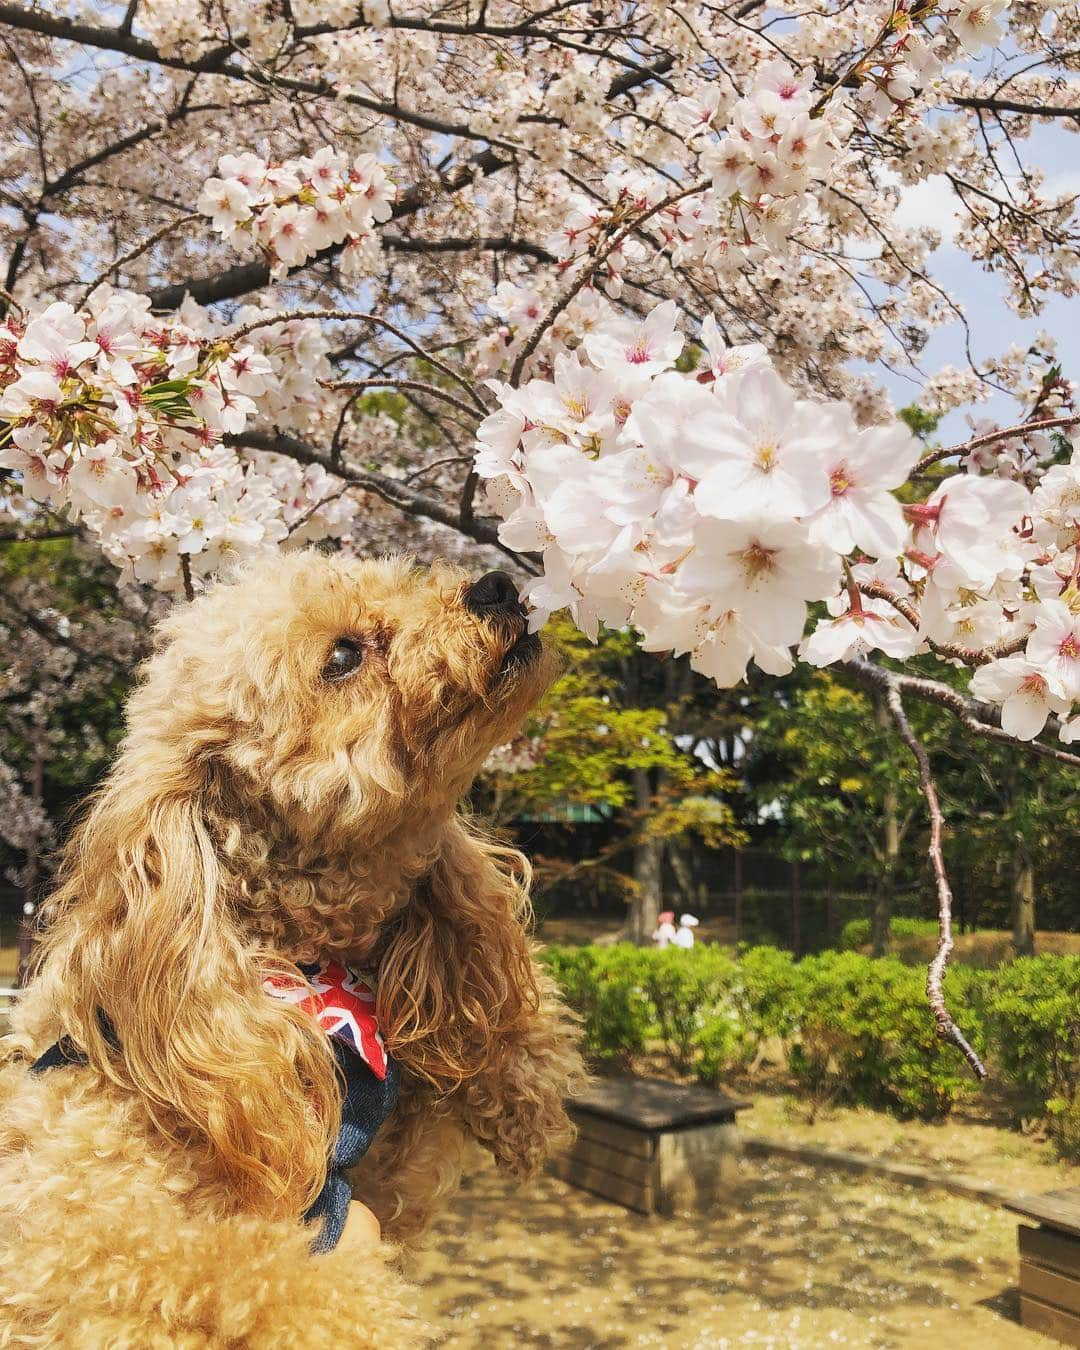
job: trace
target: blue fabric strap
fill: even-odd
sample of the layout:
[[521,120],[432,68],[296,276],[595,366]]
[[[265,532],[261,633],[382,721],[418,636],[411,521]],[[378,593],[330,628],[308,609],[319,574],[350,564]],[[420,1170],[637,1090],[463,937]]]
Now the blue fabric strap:
[[317,1199],[304,1216],[307,1221],[322,1220],[322,1228],[312,1244],[313,1252],[330,1251],[337,1245],[348,1216],[352,1193],[344,1172],[357,1163],[370,1146],[378,1130],[392,1109],[397,1097],[400,1077],[397,1064],[388,1055],[386,1079],[381,1081],[363,1060],[338,1039],[332,1039],[331,1043],[343,1086],[341,1128],[332,1154],[325,1184]]

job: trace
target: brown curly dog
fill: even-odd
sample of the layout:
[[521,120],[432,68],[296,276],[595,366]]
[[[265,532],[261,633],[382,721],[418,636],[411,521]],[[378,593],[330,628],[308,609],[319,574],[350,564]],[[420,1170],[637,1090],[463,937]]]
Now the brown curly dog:
[[[534,964],[526,935],[528,866],[522,855],[483,836],[457,809],[489,749],[510,737],[553,676],[554,660],[526,629],[511,583],[497,572],[474,583],[449,566],[425,571],[403,560],[359,562],[305,553],[262,562],[172,614],[128,704],[126,737],[114,767],[67,846],[34,980],[20,1005],[0,1069],[0,1345],[45,1347],[410,1346],[427,1340],[392,1261],[394,1246],[423,1230],[438,1199],[455,1186],[468,1140],[480,1141],[512,1173],[530,1175],[570,1134],[562,1099],[580,1070],[571,1020]],[[328,1038],[309,1012],[264,992],[268,969],[299,981],[298,964],[334,957],[377,974],[377,1019],[401,1079],[399,1099],[349,1182],[386,1232],[357,1204],[336,1250],[312,1255],[312,1226],[301,1219],[323,1185],[340,1120],[342,1092]],[[75,1052],[63,1066],[32,1074],[30,1064],[57,1041]]]

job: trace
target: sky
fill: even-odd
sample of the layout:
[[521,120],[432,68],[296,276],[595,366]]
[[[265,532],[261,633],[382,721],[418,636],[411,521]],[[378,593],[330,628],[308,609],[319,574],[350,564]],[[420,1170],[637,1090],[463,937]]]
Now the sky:
[[[897,218],[903,226],[930,225],[942,233],[943,243],[929,260],[928,270],[961,305],[967,314],[972,333],[972,351],[977,361],[1003,351],[1012,344],[1032,340],[1037,332],[1046,331],[1055,338],[1064,374],[1080,384],[1080,300],[1053,297],[1036,319],[1022,320],[1005,304],[1006,289],[1000,277],[985,272],[951,242],[956,230],[956,200],[948,181],[939,175],[904,192]],[[1047,174],[1046,195],[1067,191],[1080,192],[1080,137],[1055,127],[1039,127],[1022,149],[1025,162],[1041,166]],[[920,359],[920,366],[929,373],[947,364],[964,367],[963,325],[955,321],[936,330]],[[879,368],[875,370],[899,407],[912,401],[919,391],[919,384]],[[961,441],[968,433],[962,409],[944,418],[939,434],[944,441]],[[1016,402],[998,395],[975,410],[976,416],[1014,417]]]

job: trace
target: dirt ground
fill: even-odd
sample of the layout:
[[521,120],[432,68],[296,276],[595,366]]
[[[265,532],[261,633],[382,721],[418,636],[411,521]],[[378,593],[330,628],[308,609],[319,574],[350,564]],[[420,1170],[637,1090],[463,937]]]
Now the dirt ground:
[[937,1347],[941,1350],[1049,1350],[1053,1343],[1018,1326],[1016,1217],[974,1203],[827,1170],[764,1160],[745,1160],[728,1205],[705,1216],[687,1215],[671,1220],[642,1217],[547,1177],[520,1189],[488,1169],[470,1179],[436,1229],[432,1246],[415,1261],[421,1311],[441,1330],[439,1345],[457,1350],[556,1347],[572,1350],[611,1350],[639,1346],[694,1350],[747,1346],[808,1350],[814,1347]]
[[1056,1158],[1044,1137],[1037,1132],[1026,1134],[1004,1125],[1008,1115],[993,1085],[983,1086],[943,1122],[902,1121],[884,1113],[862,1108],[830,1108],[809,1121],[805,1107],[793,1093],[782,1088],[779,1072],[772,1081],[754,1082],[743,1079],[731,1086],[731,1094],[753,1101],[752,1108],[739,1114],[740,1128],[745,1135],[762,1135],[776,1140],[865,1153],[895,1162],[911,1163],[956,1173],[1014,1191],[1037,1193],[1080,1184],[1080,1169]]
[[[1019,1217],[972,1201],[779,1158],[744,1158],[728,1204],[706,1215],[684,1215],[674,1220],[644,1218],[548,1177],[519,1190],[489,1168],[470,1180],[438,1226],[431,1246],[417,1261],[422,1311],[443,1333],[439,1345],[456,1350],[541,1346],[572,1350],[613,1350],[637,1346],[706,1350],[743,1346],[798,1350],[839,1345],[974,1350],[1050,1347],[1056,1344],[1019,1326],[1016,1239]],[[1078,1184],[1077,1168],[1056,1159],[1042,1137],[1007,1128],[1008,1114],[999,1089],[984,1086],[945,1123],[904,1122],[867,1109],[830,1107],[811,1121],[779,1066],[769,1066],[757,1077],[727,1084],[731,1093],[754,1103],[739,1118],[742,1134],[860,1152],[949,1171],[1015,1191],[1042,1192]]]

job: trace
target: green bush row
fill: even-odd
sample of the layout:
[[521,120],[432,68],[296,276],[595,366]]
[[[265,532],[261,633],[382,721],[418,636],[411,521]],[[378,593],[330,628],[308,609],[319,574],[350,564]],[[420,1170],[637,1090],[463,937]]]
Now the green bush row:
[[[938,927],[937,921],[917,918],[893,917],[890,926],[890,937],[895,941],[913,938],[937,935]],[[845,923],[841,931],[840,945],[843,950],[857,950],[869,944],[871,940],[871,922],[869,918],[858,918]]]
[[[582,1019],[584,1050],[595,1061],[624,1059],[659,1046],[677,1068],[711,1084],[751,1064],[771,1042],[781,1044],[799,1090],[813,1103],[859,1104],[926,1119],[943,1118],[976,1084],[959,1054],[936,1036],[926,1004],[923,973],[892,958],[875,960],[853,951],[827,952],[795,961],[789,953],[772,947],[752,947],[737,954],[715,946],[660,950],[622,946],[547,949],[543,959]],[[1027,957],[989,971],[959,966],[949,971],[947,986],[951,1009],[970,1040],[1008,1090],[1017,1120],[1043,1116],[1062,1155],[1080,1160],[1080,956]]]

